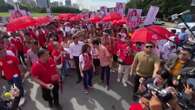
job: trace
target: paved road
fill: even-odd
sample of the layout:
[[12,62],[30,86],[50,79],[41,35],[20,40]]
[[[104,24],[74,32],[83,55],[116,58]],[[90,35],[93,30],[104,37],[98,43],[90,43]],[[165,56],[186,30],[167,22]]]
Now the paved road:
[[[82,92],[82,83],[77,85],[76,83],[75,85],[76,75],[73,73],[71,73],[71,76],[66,78],[63,87],[63,93],[60,93],[60,102],[63,107],[63,110],[128,110],[129,104],[130,102],[131,104],[131,97],[132,91],[131,93],[132,88],[130,87],[123,87],[121,83],[117,83],[115,79],[116,79],[116,74],[114,73],[112,74],[111,87],[112,88],[108,91],[105,89],[105,85],[100,83],[99,76],[95,76],[93,80],[94,80],[94,89],[90,91],[91,92],[87,95]],[[26,98],[27,96],[27,102],[23,105],[23,110],[50,110],[48,107],[47,103],[41,98],[41,91],[38,85],[30,79],[28,79],[25,83],[25,88],[26,88],[28,92]]]

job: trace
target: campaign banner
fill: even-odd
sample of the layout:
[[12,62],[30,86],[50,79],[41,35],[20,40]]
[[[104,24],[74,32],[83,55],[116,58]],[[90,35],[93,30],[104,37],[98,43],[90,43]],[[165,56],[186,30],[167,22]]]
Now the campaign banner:
[[106,16],[108,13],[108,8],[105,6],[101,6],[100,8],[100,12],[102,17]]
[[141,19],[142,9],[130,9],[128,10],[127,21],[129,28],[133,30],[134,29],[138,26],[140,25],[141,21]]
[[123,17],[125,14],[125,3],[119,2],[117,2],[116,5],[116,12],[122,15]]
[[157,13],[158,15],[159,7],[155,6],[151,6],[146,17],[144,21],[144,25],[148,25],[153,24],[153,23],[156,19]]
[[10,10],[9,12],[10,14],[9,21],[23,16],[28,16],[32,15],[28,12],[24,10],[18,9],[13,9],[15,10]]

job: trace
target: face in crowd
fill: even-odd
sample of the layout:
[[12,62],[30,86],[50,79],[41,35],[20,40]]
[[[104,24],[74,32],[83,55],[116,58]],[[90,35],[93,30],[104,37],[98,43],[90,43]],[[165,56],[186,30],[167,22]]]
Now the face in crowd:
[[144,49],[145,52],[147,53],[151,53],[152,52],[154,47],[153,43],[146,43]]
[[178,57],[180,60],[186,61],[190,59],[191,57],[191,53],[187,50],[183,49],[181,50],[180,51]]
[[3,45],[5,45],[3,40],[1,41],[0,42],[0,58],[4,57],[6,54],[5,46]]

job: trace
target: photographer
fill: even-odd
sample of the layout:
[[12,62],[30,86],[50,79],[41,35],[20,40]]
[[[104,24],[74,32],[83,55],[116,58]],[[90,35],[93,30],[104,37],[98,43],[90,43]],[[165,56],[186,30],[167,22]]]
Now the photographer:
[[179,86],[179,81],[178,83],[177,77],[183,73],[186,68],[193,68],[195,65],[195,61],[194,63],[191,59],[192,55],[191,52],[192,54],[192,50],[189,46],[185,46],[179,51],[181,52],[179,52],[177,57],[169,60],[165,66],[166,68],[169,72],[171,76],[172,80],[172,85],[178,89],[180,91],[184,90],[183,89],[183,87],[181,86]]
[[[168,104],[168,107],[173,109],[174,110],[181,110],[180,105],[179,107],[177,96],[176,97],[177,91],[172,87],[168,87],[169,72],[166,70],[161,70],[160,74],[156,77],[153,79],[149,79],[145,81],[144,82],[145,85],[141,87],[139,87],[139,91],[142,92],[143,95],[144,93],[143,97],[141,97],[139,102],[142,104],[145,103],[147,107],[151,110],[163,110]],[[162,92],[162,90],[165,91],[167,92]],[[141,84],[143,84],[142,82]],[[144,87],[146,88],[143,88]]]

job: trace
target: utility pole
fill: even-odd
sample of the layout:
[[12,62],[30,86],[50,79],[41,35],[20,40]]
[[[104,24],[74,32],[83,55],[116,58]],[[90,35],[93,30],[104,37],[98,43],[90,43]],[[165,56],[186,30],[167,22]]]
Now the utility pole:
[[52,16],[51,12],[50,1],[51,0],[47,0],[47,8],[46,9],[48,16]]

